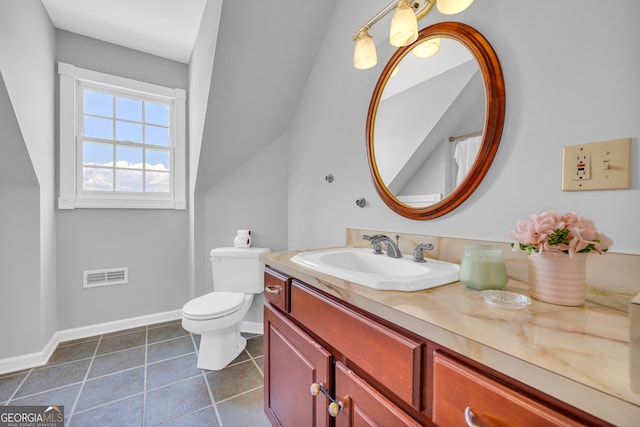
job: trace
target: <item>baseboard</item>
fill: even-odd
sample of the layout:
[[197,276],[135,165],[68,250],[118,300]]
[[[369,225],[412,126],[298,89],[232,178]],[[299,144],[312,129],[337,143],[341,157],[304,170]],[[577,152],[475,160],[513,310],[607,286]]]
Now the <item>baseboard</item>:
[[242,321],[241,326],[241,331],[246,333],[263,334],[263,323],[259,322]]
[[[175,310],[109,322],[58,331],[55,332],[41,351],[3,359],[0,359],[0,374],[13,372],[45,365],[59,344],[63,342],[119,331],[152,324],[180,319],[183,312],[179,309]],[[259,333],[263,333],[261,329]]]

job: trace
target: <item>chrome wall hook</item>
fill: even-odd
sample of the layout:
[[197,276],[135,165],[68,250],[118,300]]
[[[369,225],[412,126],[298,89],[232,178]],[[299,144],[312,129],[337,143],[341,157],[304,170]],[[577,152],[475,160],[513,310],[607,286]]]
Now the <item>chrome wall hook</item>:
[[357,199],[356,202],[355,202],[358,207],[363,208],[365,207],[366,203],[366,201],[364,197]]

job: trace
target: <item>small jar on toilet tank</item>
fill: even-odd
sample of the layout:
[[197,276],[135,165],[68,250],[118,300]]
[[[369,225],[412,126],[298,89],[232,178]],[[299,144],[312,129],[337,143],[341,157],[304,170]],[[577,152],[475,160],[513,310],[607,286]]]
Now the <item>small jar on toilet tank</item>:
[[237,234],[235,238],[234,239],[234,246],[237,248],[247,248],[251,246],[251,234],[250,230],[237,230]]

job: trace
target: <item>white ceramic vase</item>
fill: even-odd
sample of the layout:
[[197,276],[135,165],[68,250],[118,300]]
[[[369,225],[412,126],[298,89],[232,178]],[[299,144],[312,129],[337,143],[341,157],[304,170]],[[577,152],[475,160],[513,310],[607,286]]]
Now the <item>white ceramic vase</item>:
[[567,306],[580,306],[584,304],[586,297],[586,253],[578,253],[572,257],[564,253],[544,252],[531,254],[528,258],[528,268],[530,291],[530,295],[537,300],[553,304]]

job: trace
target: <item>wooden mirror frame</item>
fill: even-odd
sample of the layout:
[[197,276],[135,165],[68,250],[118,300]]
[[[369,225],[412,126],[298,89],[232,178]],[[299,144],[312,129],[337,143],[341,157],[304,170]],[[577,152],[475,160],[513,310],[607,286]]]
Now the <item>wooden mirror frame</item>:
[[[480,184],[487,172],[496,154],[502,135],[505,112],[505,89],[502,71],[497,55],[487,40],[474,28],[465,24],[456,22],[444,22],[431,25],[421,30],[418,39],[410,45],[397,49],[384,68],[374,90],[368,111],[366,129],[368,162],[376,190],[387,206],[400,215],[415,220],[424,220],[436,218],[451,212],[468,198]],[[464,180],[448,195],[441,201],[426,207],[413,207],[400,202],[389,190],[383,182],[377,167],[374,150],[374,130],[376,113],[384,89],[393,70],[410,50],[424,40],[433,37],[441,37],[456,40],[466,47],[477,60],[484,84],[486,108],[482,143],[475,162]]]

